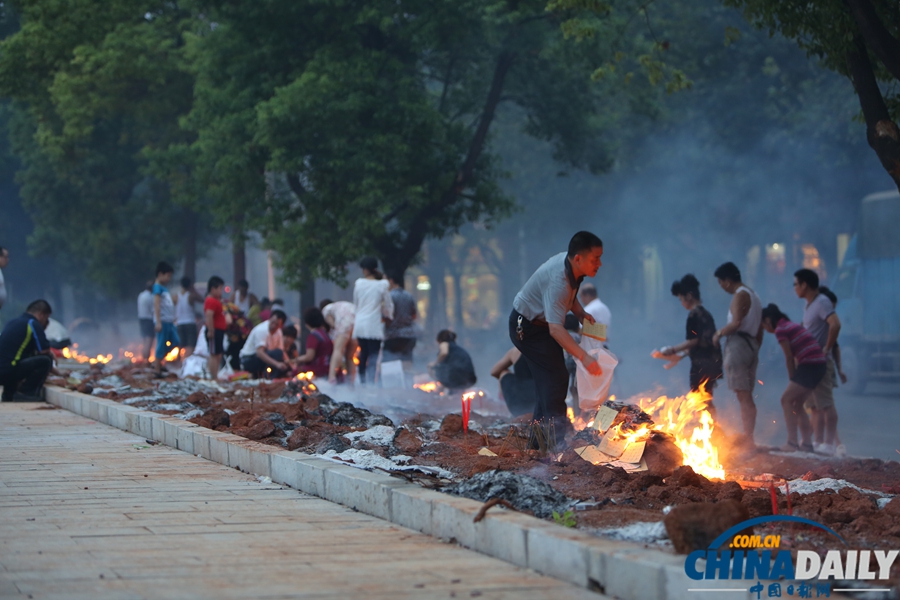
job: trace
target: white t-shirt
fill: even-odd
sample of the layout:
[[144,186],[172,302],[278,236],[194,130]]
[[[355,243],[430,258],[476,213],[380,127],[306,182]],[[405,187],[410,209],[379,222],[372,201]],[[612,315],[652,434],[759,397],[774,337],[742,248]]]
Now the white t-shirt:
[[283,336],[280,329],[270,334],[268,321],[264,321],[252,329],[245,343],[240,352],[240,357],[249,357],[255,355],[257,348],[263,347],[267,350],[283,350]]
[[178,295],[175,311],[176,316],[175,321],[176,325],[196,324],[196,319],[194,310],[190,303],[190,295],[189,291],[182,291],[182,293]]
[[584,306],[585,311],[592,316],[593,316],[596,322],[604,324],[607,328],[607,341],[609,338],[609,331],[611,323],[611,312],[607,306],[598,298],[596,298]]
[[139,295],[137,301],[137,308],[138,318],[152,320],[154,317],[154,300],[152,292],[148,290],[144,290]]
[[392,319],[394,310],[393,303],[389,289],[389,283],[386,279],[376,280],[361,278],[355,282],[353,298],[356,311],[354,325],[354,336],[358,339],[375,339],[380,340],[384,339],[384,324],[381,317]]
[[803,325],[816,340],[821,348],[824,349],[828,338],[830,327],[827,321],[828,317],[835,312],[834,306],[828,297],[820,293],[804,308],[803,319]]

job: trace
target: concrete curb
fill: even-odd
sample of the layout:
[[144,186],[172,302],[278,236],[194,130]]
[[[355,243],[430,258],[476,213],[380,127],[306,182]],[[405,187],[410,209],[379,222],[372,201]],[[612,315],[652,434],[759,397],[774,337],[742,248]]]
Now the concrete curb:
[[[695,599],[702,595],[687,589],[718,588],[746,589],[748,583],[740,580],[691,581],[685,574],[682,557],[647,548],[637,544],[607,540],[516,512],[494,509],[479,523],[472,522],[482,503],[429,490],[388,475],[370,472],[296,452],[285,451],[237,436],[207,429],[189,422],[53,386],[46,386],[47,402],[91,419],[252,474],[270,477],[273,481],[438,538],[456,542],[475,551],[623,600],[670,600]],[[735,591],[728,594],[729,600],[750,600],[755,594]]]

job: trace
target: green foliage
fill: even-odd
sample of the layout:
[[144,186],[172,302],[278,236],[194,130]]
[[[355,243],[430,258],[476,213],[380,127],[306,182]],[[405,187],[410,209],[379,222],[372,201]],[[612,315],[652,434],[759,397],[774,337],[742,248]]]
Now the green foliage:
[[167,3],[148,0],[15,2],[22,28],[0,41],[0,93],[13,99],[10,128],[11,146],[23,165],[17,177],[24,205],[36,224],[29,246],[36,255],[54,256],[69,280],[77,285],[95,284],[113,296],[128,297],[147,280],[157,260],[178,261],[185,238],[195,233],[183,224],[194,222],[172,201],[168,186],[150,174],[145,153],[185,138],[177,119],[191,106],[192,77],[187,73],[179,45],[186,14]]
[[[741,9],[747,20],[755,26],[766,30],[772,35],[780,34],[796,42],[809,56],[818,58],[822,65],[845,76],[850,77],[846,58],[848,52],[854,50],[854,40],[860,30],[843,0],[824,0],[812,3],[801,0],[722,0],[725,5]],[[900,38],[900,4],[889,2],[872,2],[873,6],[888,32],[896,38]],[[893,107],[892,115],[895,120],[900,118],[900,113],[897,109],[900,90],[895,85],[888,89],[885,100]],[[876,61],[875,74],[883,82],[895,81],[883,64]]]
[[557,511],[553,511],[552,516],[553,519],[556,524],[569,528],[574,528],[578,524],[574,513],[572,510],[568,510],[561,514]]
[[[228,168],[227,175],[261,183],[258,173],[267,172],[265,210],[256,210],[252,220],[277,254],[289,281],[296,285],[311,275],[342,281],[346,264],[369,252],[381,257],[388,268],[404,269],[415,261],[425,239],[438,239],[473,221],[489,229],[512,211],[513,201],[501,192],[498,182],[504,175],[491,148],[494,115],[498,111],[519,110],[526,133],[552,143],[556,160],[600,173],[612,165],[613,147],[603,136],[608,124],[597,108],[617,92],[610,87],[591,86],[583,71],[605,49],[601,40],[588,41],[576,49],[566,43],[542,2],[420,1],[407,2],[400,16],[393,1],[369,2],[364,7],[340,2],[318,2],[313,13],[307,5],[268,1],[265,11],[222,4],[213,15],[219,27],[191,43],[207,62],[199,61],[197,102],[187,122],[198,129],[197,147],[205,154],[207,140],[227,139],[229,143],[210,145],[216,156],[238,151],[246,168]],[[227,172],[210,168],[210,188],[215,190]],[[309,24],[301,33],[277,24]],[[211,164],[211,152],[200,161]],[[298,36],[306,43],[295,48]]]

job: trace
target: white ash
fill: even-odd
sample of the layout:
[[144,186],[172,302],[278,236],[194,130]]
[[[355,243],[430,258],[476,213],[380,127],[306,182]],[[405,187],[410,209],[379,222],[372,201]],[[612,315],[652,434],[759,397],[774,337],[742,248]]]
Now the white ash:
[[841,480],[832,478],[824,478],[813,481],[806,481],[799,478],[788,482],[788,486],[781,485],[779,488],[782,493],[786,493],[786,487],[789,487],[791,493],[795,492],[799,494],[804,495],[819,491],[830,490],[835,492],[848,487],[856,490],[864,494],[875,495],[884,498],[888,498],[892,495],[873,490],[861,488],[845,480]]
[[593,530],[595,534],[616,540],[650,544],[654,544],[668,540],[668,536],[663,521],[657,522],[637,522],[622,527]]
[[361,441],[377,445],[385,446],[390,445],[395,435],[395,428],[385,425],[376,425],[364,431],[351,432],[344,434],[344,437],[353,441]]
[[124,381],[117,375],[111,375],[99,380],[95,383],[96,387],[109,388],[113,389],[122,387],[124,385]]
[[160,403],[153,407],[153,410],[166,410],[181,411],[192,410],[193,405],[189,403],[183,402],[185,403]]
[[885,508],[888,503],[894,498],[891,497],[885,497],[881,498],[878,498],[876,502],[877,502],[878,508],[881,509]]
[[183,414],[175,415],[178,418],[184,420],[188,420],[204,415],[204,410],[197,408],[189,411]]
[[418,426],[418,429],[423,433],[431,433],[439,430],[441,425],[440,421],[436,420],[429,420],[425,421]]
[[223,410],[230,416],[235,414],[235,411],[227,408]]
[[397,462],[408,462],[410,457],[403,455],[390,458],[383,457],[370,450],[363,450],[351,448],[339,453],[333,450],[329,450],[323,454],[317,454],[313,456],[367,470],[380,469],[391,471],[418,471],[447,479],[453,478],[454,474],[441,468],[416,465],[401,465]]
[[132,405],[137,404],[143,402],[158,402],[166,399],[166,397],[158,394],[149,394],[151,395],[138,396],[126,399],[121,402],[127,405]]

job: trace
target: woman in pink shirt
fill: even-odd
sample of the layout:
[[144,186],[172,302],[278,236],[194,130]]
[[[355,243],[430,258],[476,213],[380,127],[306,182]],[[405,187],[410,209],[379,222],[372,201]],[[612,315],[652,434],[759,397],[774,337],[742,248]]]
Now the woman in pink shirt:
[[[765,330],[775,335],[785,355],[787,369],[790,377],[790,382],[783,395],[781,401],[787,427],[788,439],[787,444],[780,449],[786,452],[804,451],[813,452],[811,423],[803,407],[804,402],[824,377],[826,370],[826,358],[818,343],[802,325],[791,322],[785,314],[774,304],[769,304],[762,312],[762,325]],[[797,430],[799,426],[802,441],[798,444]]]

